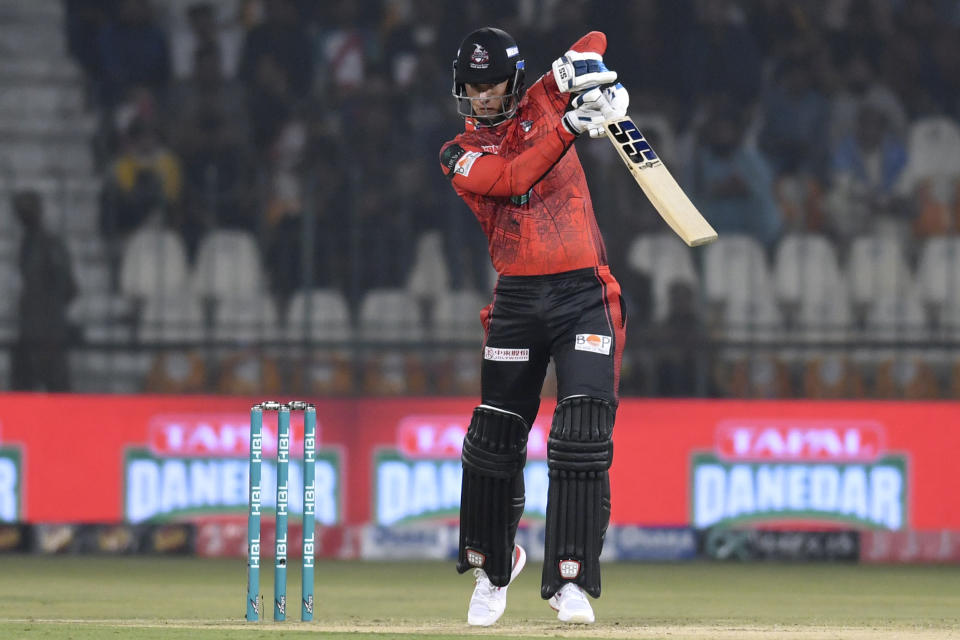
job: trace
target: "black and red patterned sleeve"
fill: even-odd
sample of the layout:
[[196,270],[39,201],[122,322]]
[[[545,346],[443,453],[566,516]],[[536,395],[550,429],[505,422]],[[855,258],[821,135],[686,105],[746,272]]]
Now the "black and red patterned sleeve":
[[521,154],[509,160],[493,154],[488,154],[455,140],[442,147],[440,158],[443,171],[456,187],[465,191],[485,196],[503,197],[524,195],[567,151],[576,138],[558,121],[554,129]]

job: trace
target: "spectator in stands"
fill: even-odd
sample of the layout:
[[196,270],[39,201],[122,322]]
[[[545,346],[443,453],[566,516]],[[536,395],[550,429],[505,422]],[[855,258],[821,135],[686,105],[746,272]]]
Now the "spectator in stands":
[[814,175],[821,179],[825,178],[825,167],[829,149],[823,138],[829,115],[829,103],[823,89],[817,84],[812,62],[813,51],[796,51],[780,63],[774,74],[774,80],[763,96],[761,103],[764,125],[759,138],[760,147],[770,162],[775,175],[786,173],[801,173]]
[[907,116],[905,107],[893,91],[879,79],[871,62],[862,52],[858,52],[844,62],[837,72],[839,85],[831,97],[829,136],[831,146],[836,145],[839,141],[856,132],[858,113],[863,100],[869,99],[873,105],[883,110],[889,127],[892,133],[902,135],[907,125]]
[[782,216],[773,194],[773,176],[770,166],[762,154],[744,143],[744,126],[742,110],[725,98],[712,103],[706,121],[699,131],[699,144],[695,151],[685,184],[692,191],[692,199],[699,204],[718,233],[742,233],[751,235],[769,248],[777,240],[783,225]]
[[251,129],[251,138],[255,152],[263,160],[269,159],[269,153],[281,131],[293,114],[296,103],[296,99],[292,92],[286,71],[272,55],[264,55],[258,59],[256,72],[252,84],[248,84],[248,105]]
[[361,188],[355,197],[352,230],[359,243],[359,254],[355,258],[357,280],[350,290],[360,293],[375,287],[394,287],[403,286],[412,261],[416,232],[414,226],[420,213],[403,208],[395,210],[395,204],[406,187],[400,187],[403,178],[396,169],[405,163],[406,152],[414,144],[405,136],[406,132],[395,126],[393,103],[382,79],[372,78],[350,113],[358,134],[347,147],[348,170],[365,176],[364,184],[377,185],[376,189]]
[[193,255],[201,236],[212,227],[238,228],[257,233],[259,229],[258,215],[250,202],[250,186],[253,182],[252,170],[244,147],[239,144],[226,115],[213,106],[195,114],[193,118],[183,123],[183,130],[188,133],[180,150],[183,161],[183,215],[176,221],[189,252]]
[[99,66],[102,77],[101,97],[106,105],[112,105],[125,95],[127,89],[137,85],[148,86],[161,96],[167,86],[170,76],[170,60],[166,34],[156,23],[148,0],[121,0],[118,9],[117,20],[104,26],[99,37]]
[[[680,110],[675,89],[680,73],[676,49],[685,10],[681,3],[662,3],[655,0],[635,0],[619,5],[617,12],[609,12],[607,5],[598,3],[594,5],[594,11],[608,38],[608,48],[605,55],[611,60],[631,60],[629,65],[620,65],[618,79],[627,87],[636,86],[645,88],[631,96],[631,113],[644,112],[656,112],[673,119]],[[642,50],[643,55],[635,55]],[[624,271],[614,271],[619,275]]]
[[931,68],[934,90],[946,112],[954,118],[960,118],[960,74],[956,73],[957,60],[960,60],[960,35],[955,25],[944,25],[937,30],[931,53],[932,63]]
[[209,2],[197,2],[188,6],[186,10],[186,25],[181,21],[175,22],[171,35],[172,60],[174,76],[179,79],[187,78],[196,75],[196,53],[199,49],[215,45],[221,55],[217,62],[221,64],[219,71],[225,78],[232,78],[236,75],[243,35],[241,28],[231,19],[225,24],[220,24],[220,19],[228,11],[237,11],[236,2],[225,2],[221,1],[216,4]]
[[716,94],[720,92],[730,94],[743,107],[750,105],[758,98],[761,85],[761,67],[763,60],[756,40],[747,27],[745,15],[741,8],[730,0],[695,0],[693,16],[687,16],[684,22],[687,26],[677,50],[681,72],[677,81],[683,104],[695,105],[697,96]]
[[126,133],[123,150],[113,162],[105,185],[101,217],[101,230],[107,238],[117,239],[136,229],[149,217],[153,215],[164,217],[179,205],[182,191],[182,174],[180,161],[176,154],[164,145],[155,126],[138,119],[133,122]]
[[238,73],[242,81],[249,87],[261,81],[262,63],[264,58],[271,58],[276,66],[284,69],[291,93],[298,98],[305,98],[311,89],[313,76],[313,63],[311,43],[296,6],[291,0],[264,0],[264,21],[251,29],[247,34],[243,44]]
[[372,53],[378,46],[376,34],[364,20],[370,17],[363,14],[361,4],[351,0],[334,0],[324,4],[324,17],[320,24],[315,47],[318,53],[317,76],[315,83],[325,91],[331,91],[336,98],[362,89],[370,71]]
[[[194,55],[193,72],[190,77],[179,81],[172,88],[169,102],[171,130],[178,130],[178,123],[197,123],[201,113],[216,111],[229,124],[228,131],[230,137],[240,146],[249,146],[249,117],[244,89],[238,81],[231,79],[224,74],[220,46],[213,41],[197,46]],[[189,144],[191,128],[182,131],[178,145]]]
[[345,224],[342,212],[350,209],[348,176],[346,170],[339,161],[340,151],[344,141],[338,139],[320,120],[326,116],[315,112],[308,119],[308,138],[304,156],[305,173],[308,177],[309,199],[314,208],[316,219],[315,225],[316,237],[316,268],[312,278],[315,286],[334,287],[345,291],[350,280],[346,270],[349,264],[350,231],[349,224]]
[[109,17],[116,14],[117,0],[65,0],[65,22],[68,51],[89,75],[89,79],[97,83],[101,77],[101,61],[99,43],[100,33],[109,21]]
[[62,239],[53,235],[44,228],[42,206],[39,194],[33,191],[21,191],[14,194],[12,201],[13,210],[23,228],[19,260],[22,286],[19,303],[19,335],[13,349],[12,366],[12,390],[61,392],[68,391],[70,387],[67,352],[72,333],[67,314],[70,303],[78,293],[67,249]]
[[888,103],[878,94],[876,98],[865,99],[858,110],[856,131],[840,140],[832,152],[830,189],[827,209],[829,230],[839,241],[846,241],[875,227],[879,219],[884,217],[905,218],[905,203],[896,196],[897,182],[907,163],[907,151],[902,139],[892,131],[888,117]]

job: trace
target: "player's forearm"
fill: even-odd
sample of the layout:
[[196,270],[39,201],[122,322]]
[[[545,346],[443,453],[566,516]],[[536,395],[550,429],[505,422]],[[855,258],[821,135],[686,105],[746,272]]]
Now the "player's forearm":
[[473,166],[464,174],[454,175],[454,185],[469,192],[490,196],[503,197],[524,195],[543,177],[564,154],[576,138],[558,122],[554,130],[543,136],[531,147],[511,160],[506,160],[495,155],[485,155],[477,159]]

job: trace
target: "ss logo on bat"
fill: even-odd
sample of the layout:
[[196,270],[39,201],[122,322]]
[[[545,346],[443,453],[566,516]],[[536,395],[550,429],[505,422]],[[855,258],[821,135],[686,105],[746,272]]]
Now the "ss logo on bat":
[[636,127],[633,122],[627,120],[610,124],[611,133],[626,155],[634,164],[654,166],[660,162],[656,154],[652,149],[650,145]]

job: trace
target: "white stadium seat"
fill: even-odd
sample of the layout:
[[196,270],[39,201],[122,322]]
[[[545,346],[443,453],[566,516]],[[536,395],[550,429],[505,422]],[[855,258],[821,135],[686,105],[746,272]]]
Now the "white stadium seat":
[[443,245],[443,238],[440,231],[429,231],[422,234],[417,241],[413,265],[407,279],[406,289],[413,295],[421,299],[431,299],[444,291],[448,290],[450,285],[450,277]]
[[645,273],[650,277],[653,284],[654,306],[654,318],[661,321],[667,316],[670,285],[676,282],[688,283],[696,289],[700,283],[691,255],[691,250],[673,233],[640,234],[630,245],[627,256],[629,267],[636,271]]
[[200,296],[224,299],[229,298],[247,298],[261,294],[266,288],[266,278],[263,268],[260,253],[254,236],[249,232],[237,230],[215,230],[204,237],[199,246],[196,263],[192,276],[193,288]]
[[139,298],[182,295],[184,289],[187,284],[188,270],[186,251],[182,239],[172,231],[156,228],[148,227],[139,230],[132,234],[125,244],[121,259],[119,284],[121,293]]
[[489,301],[476,291],[468,290],[458,290],[449,292],[437,297],[431,316],[432,336],[438,340],[475,340],[479,343],[483,336],[483,330],[480,320],[480,311]]
[[774,299],[770,297],[758,297],[751,299],[733,299],[723,307],[722,318],[722,331],[725,339],[741,341],[760,340],[764,341],[775,340],[783,337],[784,325],[782,314]]
[[[928,325],[923,303],[917,291],[909,291],[897,296],[884,297],[873,301],[867,308],[865,316],[864,337],[869,340],[895,344],[899,342],[923,340],[934,337]],[[941,357],[934,358],[932,354],[922,350],[906,349],[899,345],[895,347],[873,347],[864,351],[859,357],[862,361],[873,364],[887,360],[902,359],[931,362]]]
[[426,392],[426,372],[423,360],[418,350],[380,346],[387,342],[412,343],[421,341],[426,337],[420,306],[407,290],[384,288],[368,291],[362,300],[359,313],[360,338],[372,347],[365,350],[363,358],[363,392],[378,395],[421,393]]
[[777,295],[782,302],[790,304],[799,304],[804,297],[809,302],[812,297],[832,296],[826,289],[842,279],[836,253],[833,246],[827,238],[819,234],[805,233],[796,233],[785,236],[776,249],[774,263],[774,282]]
[[280,327],[276,305],[272,298],[266,294],[245,298],[224,298],[217,305],[214,313],[213,336],[217,341],[236,341],[242,343],[255,343],[263,341],[276,341],[280,336]]
[[359,314],[359,324],[362,338],[367,341],[378,342],[396,341],[401,342],[411,342],[423,339],[424,329],[421,311],[416,301],[404,289],[382,288],[368,291],[361,302]]
[[774,292],[769,270],[762,246],[752,237],[740,234],[726,234],[719,236],[717,240],[704,248],[703,274],[705,294],[709,302],[714,302],[751,300],[759,298],[774,298]]
[[866,305],[876,299],[899,295],[904,292],[913,291],[915,284],[900,242],[896,237],[888,235],[874,235],[855,238],[851,244],[847,270],[847,279],[850,286],[851,300],[858,305]]
[[925,302],[941,308],[949,300],[960,295],[960,238],[954,237],[933,237],[926,240],[921,249],[917,267],[917,282]]
[[308,291],[298,291],[292,297],[287,312],[285,330],[287,339],[293,341],[307,340],[348,342],[352,336],[351,316],[347,301],[343,293],[335,289],[315,289]]
[[835,341],[847,339],[854,327],[854,319],[847,287],[843,279],[839,278],[822,286],[805,287],[800,292],[798,315],[794,333],[798,339],[809,342],[828,341]]
[[199,343],[206,337],[203,307],[200,299],[185,291],[182,295],[146,298],[141,315],[138,336],[142,343]]

